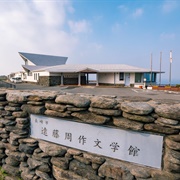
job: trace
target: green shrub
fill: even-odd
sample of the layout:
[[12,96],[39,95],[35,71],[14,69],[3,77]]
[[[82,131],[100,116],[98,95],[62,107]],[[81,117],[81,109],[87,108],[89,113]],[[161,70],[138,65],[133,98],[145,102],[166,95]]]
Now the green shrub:
[[1,166],[0,169],[0,180],[4,180],[7,175],[7,174],[2,168]]

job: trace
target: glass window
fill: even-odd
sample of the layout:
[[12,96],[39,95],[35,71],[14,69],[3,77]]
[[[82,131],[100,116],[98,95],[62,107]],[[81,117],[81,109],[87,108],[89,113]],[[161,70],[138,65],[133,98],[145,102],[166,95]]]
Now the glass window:
[[135,73],[135,83],[142,83],[142,73]]
[[119,75],[119,80],[122,81],[124,80],[124,73],[120,72]]
[[144,73],[144,78],[146,78],[146,82],[156,82],[156,73],[152,73],[152,75],[151,77],[151,73]]

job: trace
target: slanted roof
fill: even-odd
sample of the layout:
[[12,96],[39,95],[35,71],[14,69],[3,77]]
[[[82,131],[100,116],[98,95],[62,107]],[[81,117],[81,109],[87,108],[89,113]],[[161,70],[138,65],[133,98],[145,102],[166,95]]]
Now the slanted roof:
[[[96,73],[97,72],[102,73],[106,73],[123,72],[128,72],[126,73],[135,72],[139,72],[143,73],[147,72],[151,72],[151,71],[150,69],[135,67],[136,66],[131,66],[123,64],[64,64],[66,65],[61,65],[57,66],[47,67],[40,69],[36,70],[39,71],[45,71],[57,73],[61,72],[62,73],[69,73],[86,72],[92,72]],[[153,71],[152,72],[156,72],[158,73],[160,71]]]
[[40,66],[26,65],[22,65],[22,67],[26,70],[32,71],[36,71],[36,70],[48,67],[49,66]]
[[25,61],[28,60],[30,61],[37,66],[52,66],[65,64],[68,58],[69,57],[55,56],[49,55],[35,54],[29,53],[19,52],[20,55]]

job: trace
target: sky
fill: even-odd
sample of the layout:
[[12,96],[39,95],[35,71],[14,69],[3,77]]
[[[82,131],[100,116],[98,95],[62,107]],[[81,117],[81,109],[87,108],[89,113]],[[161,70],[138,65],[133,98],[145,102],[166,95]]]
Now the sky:
[[171,83],[180,83],[180,20],[180,0],[86,0],[0,0],[0,75],[7,75],[13,72],[21,71],[24,62],[17,52],[22,52],[51,55],[64,56],[68,57],[67,64],[125,64],[145,68],[150,68],[152,58],[152,66],[153,70],[160,70],[160,52],[162,52],[162,58],[161,69],[166,72],[161,76],[163,83],[169,82],[170,60],[170,50],[172,50],[173,61],[171,65]]

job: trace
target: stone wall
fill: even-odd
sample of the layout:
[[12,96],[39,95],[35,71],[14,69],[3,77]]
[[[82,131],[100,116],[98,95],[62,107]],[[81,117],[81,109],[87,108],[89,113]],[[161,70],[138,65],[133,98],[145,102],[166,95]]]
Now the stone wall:
[[[40,76],[39,79],[38,84],[44,86],[51,86],[60,85],[61,83],[61,77],[59,76]],[[78,78],[63,78],[63,84],[66,85],[78,85]],[[84,85],[86,84],[86,78],[85,76],[81,76],[81,84]]]
[[[0,92],[0,162],[3,169],[11,175],[20,175],[25,180],[51,180],[55,179],[60,180],[70,179],[77,180],[110,180],[114,179],[119,180],[146,180],[180,180],[180,102],[158,101],[140,97],[124,97],[120,98],[105,96],[96,96],[81,94],[71,94],[62,92],[44,91],[26,91],[4,90]],[[71,118],[72,121],[77,120],[83,123],[97,124],[101,126],[105,126],[114,127],[122,129],[128,129],[134,131],[147,132],[164,135],[163,153],[162,164],[162,169],[156,169],[98,155],[71,148],[66,147],[30,137],[30,121],[29,114],[41,114],[56,117]]]

